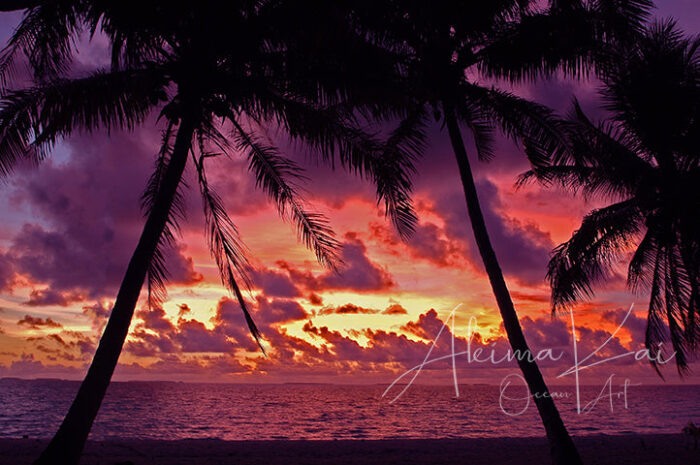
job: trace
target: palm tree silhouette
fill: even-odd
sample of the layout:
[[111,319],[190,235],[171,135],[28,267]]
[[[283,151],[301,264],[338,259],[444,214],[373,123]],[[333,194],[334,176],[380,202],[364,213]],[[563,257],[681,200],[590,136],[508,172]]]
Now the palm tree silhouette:
[[[157,108],[164,123],[163,139],[154,170],[142,199],[147,218],[89,370],[59,430],[36,463],[76,465],[119,358],[144,281],[148,282],[149,305],[158,305],[164,300],[167,271],[162,250],[174,241],[179,222],[183,218],[182,177],[189,158],[195,170],[204,207],[207,240],[224,284],[236,296],[254,339],[261,339],[241,290],[249,282],[245,250],[232,220],[227,215],[223,204],[206,179],[208,159],[236,151],[246,153],[257,184],[275,203],[281,216],[294,224],[301,240],[314,251],[319,263],[334,269],[338,263],[338,244],[325,216],[308,211],[298,189],[303,170],[254,131],[261,126],[277,127],[320,153],[328,161],[338,157],[342,164],[374,180],[391,216],[404,232],[409,231],[415,218],[410,207],[403,164],[385,164],[391,156],[408,161],[413,157],[398,143],[386,145],[355,127],[352,105],[345,103],[344,65],[355,68],[372,60],[372,54],[350,27],[335,27],[330,35],[285,24],[285,10],[268,3],[251,1],[233,5],[201,1],[196,10],[166,2],[139,2],[138,10],[128,2],[90,2],[78,1],[50,2],[28,11],[3,54],[0,64],[5,78],[18,53],[27,55],[37,84],[25,89],[10,90],[5,79],[0,111],[0,173],[7,175],[19,160],[41,161],[57,140],[80,130],[134,128]],[[81,78],[60,77],[69,67],[72,50],[71,42],[85,22],[93,33],[101,29],[111,41],[112,69],[99,70]],[[324,65],[323,47],[332,51],[332,44],[351,45],[357,41],[358,60]],[[304,51],[319,41],[325,45],[310,55]],[[373,69],[384,74],[383,63],[394,64],[379,59]]]
[[[509,341],[515,353],[530,353],[484,221],[472,172],[461,131],[462,126],[471,133],[480,160],[488,160],[494,155],[492,145],[494,129],[499,128],[510,137],[523,143],[527,155],[533,166],[545,166],[550,156],[559,154],[563,149],[561,124],[548,108],[488,85],[481,85],[474,76],[479,69],[488,77],[515,81],[531,79],[560,70],[576,75],[583,74],[605,54],[606,44],[625,41],[636,34],[650,4],[646,1],[581,3],[553,1],[543,10],[531,2],[500,1],[486,2],[418,2],[372,1],[361,21],[370,39],[396,53],[401,64],[398,91],[413,97],[413,106],[401,125],[405,131],[423,132],[431,115],[446,127],[459,169],[469,216],[476,243],[497,302]],[[553,462],[566,465],[581,463],[581,459],[553,401],[540,371],[535,362],[522,356],[518,363],[535,401],[549,440]]]
[[[556,248],[549,264],[548,275],[552,290],[553,312],[567,307],[579,300],[593,295],[595,286],[615,276],[621,269],[621,262],[629,260],[626,282],[631,289],[649,293],[649,303],[645,345],[655,360],[658,355],[670,358],[659,344],[670,339],[679,372],[687,371],[689,355],[697,348],[700,300],[700,159],[696,148],[700,133],[700,38],[683,36],[672,20],[653,24],[633,46],[616,49],[603,66],[603,87],[601,93],[610,120],[594,124],[575,101],[566,132],[570,149],[554,159],[552,165],[532,170],[521,177],[520,182],[538,180],[546,185],[558,184],[571,191],[608,200],[611,204],[588,213],[570,239]],[[659,364],[651,361],[658,373]]]

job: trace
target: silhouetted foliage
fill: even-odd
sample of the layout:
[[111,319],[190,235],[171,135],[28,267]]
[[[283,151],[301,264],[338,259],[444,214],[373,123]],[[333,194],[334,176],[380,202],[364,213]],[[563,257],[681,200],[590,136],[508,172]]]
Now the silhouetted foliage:
[[590,121],[576,101],[565,132],[569,149],[552,160],[551,166],[542,167],[525,174],[521,181],[536,179],[547,185],[556,183],[571,191],[613,202],[588,214],[570,240],[556,248],[549,265],[548,277],[551,283],[553,310],[558,310],[593,295],[595,286],[613,278],[621,269],[621,264],[628,261],[627,282],[631,289],[644,292],[649,298],[646,346],[655,355],[659,353],[659,343],[670,340],[680,372],[687,370],[689,354],[698,346],[698,314],[700,306],[700,155],[697,144],[700,139],[700,37],[684,37],[672,21],[653,24],[633,46],[617,48],[605,66],[601,93],[609,119],[597,124]]

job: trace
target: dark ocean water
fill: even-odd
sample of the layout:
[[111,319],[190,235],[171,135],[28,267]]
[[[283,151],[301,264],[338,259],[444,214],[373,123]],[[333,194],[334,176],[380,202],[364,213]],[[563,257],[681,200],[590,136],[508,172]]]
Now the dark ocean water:
[[[543,432],[533,403],[519,416],[507,416],[500,407],[498,386],[472,385],[460,387],[460,397],[455,398],[454,387],[413,386],[395,403],[381,397],[386,386],[189,384],[161,382],[131,382],[111,384],[91,434],[92,439],[122,438],[178,439],[189,438],[218,438],[228,440],[259,439],[348,439],[541,436]],[[556,401],[572,434],[677,433],[689,420],[700,421],[700,386],[631,386],[628,392],[626,409],[623,395],[612,397],[612,412],[609,398],[603,397],[589,413],[577,414],[574,387],[558,387],[551,390],[570,396]],[[0,437],[50,437],[57,428],[79,386],[78,382],[51,380],[34,380],[0,379]],[[602,386],[585,387],[581,388],[582,406],[598,397]],[[523,409],[522,401],[505,401],[503,406],[512,414]],[[516,397],[515,389],[508,394]]]

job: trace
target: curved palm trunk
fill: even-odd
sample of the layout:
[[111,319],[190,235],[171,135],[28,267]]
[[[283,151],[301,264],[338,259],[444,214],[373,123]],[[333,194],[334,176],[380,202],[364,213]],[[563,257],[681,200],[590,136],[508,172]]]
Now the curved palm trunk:
[[[501,270],[487,232],[467,154],[456,117],[453,110],[445,104],[445,119],[453,149],[458,163],[470,219],[478,249],[482,259],[493,290],[510,344],[515,353],[529,353],[529,348],[527,344]],[[543,394],[549,392],[538,366],[535,362],[529,362],[527,358],[518,357],[518,363],[530,392],[533,396],[545,429],[550,446],[553,463],[557,465],[577,465],[582,463],[577,450],[561,418],[552,398]]]
[[87,374],[65,418],[58,431],[34,465],[77,465],[92,425],[100,407],[115,368],[128,332],[133,313],[151,260],[167,221],[174,197],[185,167],[194,129],[193,118],[183,118],[177,134],[171,158],[151,212],[147,219],[137,246],[129,263],[110,316]]

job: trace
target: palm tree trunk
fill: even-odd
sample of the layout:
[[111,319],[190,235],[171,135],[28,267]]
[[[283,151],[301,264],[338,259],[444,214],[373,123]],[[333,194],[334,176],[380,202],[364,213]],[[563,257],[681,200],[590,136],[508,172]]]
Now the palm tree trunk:
[[[480,206],[472,173],[460,129],[453,110],[449,105],[443,105],[445,112],[445,119],[453,149],[458,163],[469,215],[477,246],[486,270],[504,325],[507,336],[514,353],[528,354],[530,350],[523,333],[512,301],[488,234]],[[551,397],[542,375],[536,363],[530,361],[525,357],[517,357],[518,363],[530,392],[533,396],[545,429],[550,446],[552,459],[555,465],[575,465],[582,464],[579,454],[569,434]]]
[[34,465],[77,465],[92,425],[100,407],[120,355],[149,265],[167,221],[172,204],[185,167],[194,130],[194,118],[190,116],[183,118],[179,127],[169,164],[158,192],[151,212],[147,219],[137,246],[129,263],[110,316],[87,374],[65,418],[58,431]]

